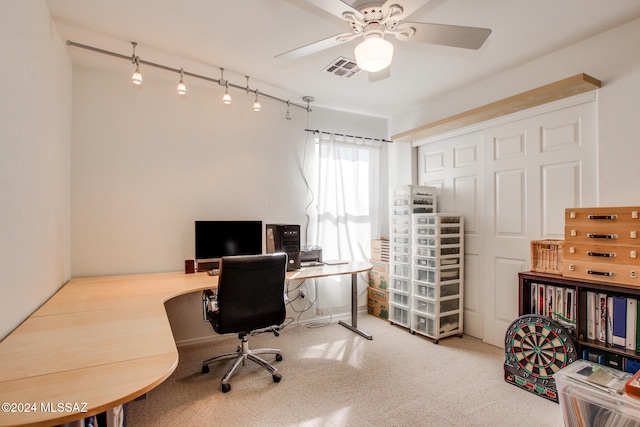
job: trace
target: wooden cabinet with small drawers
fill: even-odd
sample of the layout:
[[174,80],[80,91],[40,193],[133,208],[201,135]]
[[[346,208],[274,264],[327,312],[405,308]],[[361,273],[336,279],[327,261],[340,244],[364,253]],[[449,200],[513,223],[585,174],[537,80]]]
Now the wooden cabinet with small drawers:
[[605,282],[640,286],[640,261],[637,256],[640,251],[640,207],[598,207],[596,208],[570,208],[565,210],[565,243],[563,257],[563,276]]

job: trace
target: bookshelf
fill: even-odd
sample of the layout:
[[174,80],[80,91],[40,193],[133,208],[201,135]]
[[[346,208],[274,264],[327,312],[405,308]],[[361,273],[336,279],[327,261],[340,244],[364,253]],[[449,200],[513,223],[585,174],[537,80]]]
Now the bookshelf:
[[[620,370],[625,370],[629,361],[629,371],[640,362],[640,342],[636,341],[634,350],[615,346],[606,341],[602,342],[598,339],[589,339],[588,324],[593,315],[588,315],[589,307],[587,295],[591,292],[597,295],[603,294],[610,297],[619,297],[640,300],[640,287],[621,284],[611,284],[571,278],[559,275],[533,272],[519,273],[519,315],[532,314],[532,289],[536,285],[550,286],[557,289],[572,290],[575,296],[574,303],[574,308],[569,320],[573,328],[569,328],[573,338],[578,348],[578,355],[582,357],[584,350],[604,355],[605,364]],[[637,325],[637,318],[633,324]]]

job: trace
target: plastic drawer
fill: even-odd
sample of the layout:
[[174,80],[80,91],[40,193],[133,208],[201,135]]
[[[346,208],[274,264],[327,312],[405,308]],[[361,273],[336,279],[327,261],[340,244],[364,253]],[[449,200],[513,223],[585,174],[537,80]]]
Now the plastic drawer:
[[458,282],[447,284],[430,284],[413,280],[413,294],[418,297],[428,299],[434,300],[437,298],[443,298],[456,296],[460,295],[460,283]]
[[394,304],[408,308],[410,307],[410,303],[409,294],[407,293],[391,290],[389,292],[389,302]]
[[414,215],[412,218],[412,225],[425,225],[448,224],[463,224],[463,218],[462,216],[443,214],[431,214],[427,215]]
[[459,266],[451,267],[428,268],[420,266],[413,266],[412,278],[419,281],[433,284],[455,280],[459,280],[461,276],[461,269]]
[[392,276],[390,276],[390,290],[395,290],[409,293],[411,289],[410,288],[410,282],[408,278],[404,278]]
[[414,298],[412,306],[414,310],[432,316],[436,314],[436,306],[435,302],[418,298]]
[[390,234],[395,235],[407,236],[411,234],[411,228],[407,226],[403,225],[394,225],[392,224],[390,228]]
[[391,244],[390,245],[390,253],[401,254],[410,254],[411,252],[411,246],[407,244],[403,244],[393,243]]
[[411,221],[411,217],[408,215],[392,215],[390,218],[390,223],[393,225],[397,225],[410,226]]
[[410,266],[409,264],[405,264],[392,262],[390,264],[390,274],[398,277],[405,278],[410,278],[411,271]]
[[410,256],[406,254],[402,254],[392,253],[388,259],[392,262],[399,263],[408,264],[412,261]]
[[455,313],[453,314],[445,315],[440,317],[439,322],[439,327],[438,334],[448,334],[456,332],[460,329],[460,313]]
[[410,327],[410,310],[404,307],[398,306],[390,303],[390,307],[389,320],[392,323],[401,325],[406,327]]
[[412,313],[412,330],[417,332],[428,336],[435,337],[436,335],[436,319],[433,317],[421,314],[414,311]]
[[436,236],[414,235],[412,239],[412,244],[418,246],[436,247],[448,245],[460,245],[462,239],[461,236]]
[[413,265],[416,266],[431,268],[435,268],[445,266],[451,266],[460,265],[460,256],[448,257],[444,257],[434,258],[418,256],[412,256]]
[[461,235],[463,231],[461,226],[457,225],[441,225],[439,226],[415,226],[412,228],[414,236],[440,236]]
[[412,251],[413,255],[428,257],[432,258],[459,255],[461,254],[461,246],[457,245],[435,248],[437,247],[417,246],[412,246]]
[[424,298],[428,298],[434,301],[437,295],[436,290],[436,286],[425,283],[422,283],[414,281],[413,284],[413,293],[417,296]]
[[407,236],[400,236],[392,235],[390,238],[390,243],[395,244],[408,245],[406,246],[410,245],[410,238]]

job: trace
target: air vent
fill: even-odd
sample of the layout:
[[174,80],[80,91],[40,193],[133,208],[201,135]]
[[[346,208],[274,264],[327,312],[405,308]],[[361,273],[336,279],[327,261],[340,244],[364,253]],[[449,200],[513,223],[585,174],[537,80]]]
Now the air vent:
[[357,65],[355,61],[344,57],[339,57],[326,67],[323,71],[333,74],[340,77],[350,78],[360,72],[361,70]]

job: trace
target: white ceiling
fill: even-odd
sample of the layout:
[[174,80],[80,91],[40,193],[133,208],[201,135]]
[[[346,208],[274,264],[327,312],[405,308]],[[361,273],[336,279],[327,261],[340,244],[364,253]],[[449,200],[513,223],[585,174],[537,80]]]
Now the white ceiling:
[[[129,41],[138,41],[138,54],[142,59],[161,62],[155,58],[143,56],[145,47],[216,68],[225,67],[225,77],[233,83],[246,85],[245,75],[251,76],[252,82],[262,82],[281,93],[273,93],[301,104],[304,94],[316,97],[313,105],[383,117],[388,117],[416,107],[435,97],[499,73],[624,23],[640,17],[640,0],[430,0],[409,17],[411,21],[492,28],[492,33],[483,47],[476,51],[399,41],[392,37],[386,37],[396,46],[390,78],[371,84],[365,71],[347,80],[321,71],[339,55],[352,59],[357,40],[296,60],[282,61],[273,56],[327,37],[349,31],[348,23],[313,5],[314,0],[46,0],[52,15],[59,25],[63,38],[96,47],[110,49],[100,43],[107,38],[122,41],[121,54],[131,55]],[[89,61],[97,55],[72,52],[72,61]],[[90,32],[74,32],[74,28],[88,29]],[[182,65],[163,63],[178,68]],[[209,76],[219,79],[218,73]]]

